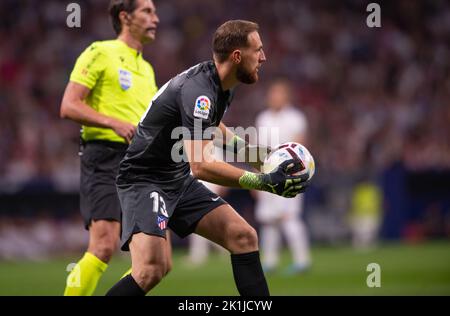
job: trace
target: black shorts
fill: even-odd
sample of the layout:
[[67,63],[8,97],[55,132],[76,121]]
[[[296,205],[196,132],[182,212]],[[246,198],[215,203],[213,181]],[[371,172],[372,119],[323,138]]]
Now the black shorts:
[[92,141],[84,144],[80,150],[81,158],[80,193],[80,210],[87,230],[92,220],[112,220],[120,222],[121,218],[121,210],[116,187],[116,178],[120,162],[124,156],[127,146],[126,144],[103,141]]
[[165,232],[168,227],[176,233],[179,237],[183,238],[194,232],[197,224],[203,216],[219,206],[227,203],[223,199],[216,194],[212,192],[196,179],[190,176],[176,189],[170,188],[162,184],[150,183],[143,183],[121,184],[117,186],[122,209],[122,237],[121,250],[129,251],[128,243],[133,234],[141,232],[151,235],[161,236],[165,238]]

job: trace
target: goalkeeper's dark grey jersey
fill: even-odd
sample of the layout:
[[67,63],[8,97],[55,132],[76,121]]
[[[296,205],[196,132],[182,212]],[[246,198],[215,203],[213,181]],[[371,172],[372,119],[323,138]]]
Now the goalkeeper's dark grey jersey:
[[183,138],[198,139],[212,139],[212,135],[204,133],[207,128],[218,126],[224,114],[231,102],[233,93],[229,91],[222,91],[219,77],[213,61],[208,61],[199,64],[174,77],[157,92],[138,126],[136,133],[120,165],[117,183],[146,182],[165,183],[169,184],[184,180],[190,173],[189,163],[181,159],[182,143]]

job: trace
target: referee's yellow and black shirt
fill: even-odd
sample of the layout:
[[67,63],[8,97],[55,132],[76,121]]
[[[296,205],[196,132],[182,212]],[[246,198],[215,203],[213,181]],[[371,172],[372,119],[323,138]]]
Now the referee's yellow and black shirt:
[[[154,71],[151,65],[143,59],[142,54],[130,47],[121,40],[95,41],[79,56],[70,77],[70,81],[78,83],[85,86],[91,90],[85,102],[95,110],[100,113],[137,125],[157,90]],[[117,135],[112,129],[83,126],[82,131],[82,137],[84,141],[101,140],[126,143],[125,139]]]

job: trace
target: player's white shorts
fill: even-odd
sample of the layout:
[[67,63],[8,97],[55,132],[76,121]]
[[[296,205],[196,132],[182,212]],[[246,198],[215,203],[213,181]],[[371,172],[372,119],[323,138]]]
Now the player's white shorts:
[[255,208],[255,217],[258,222],[269,222],[278,220],[284,218],[293,218],[300,215],[302,208],[303,200],[303,196],[299,195],[294,198],[286,198],[272,194],[267,192],[257,191],[257,197],[258,197]]

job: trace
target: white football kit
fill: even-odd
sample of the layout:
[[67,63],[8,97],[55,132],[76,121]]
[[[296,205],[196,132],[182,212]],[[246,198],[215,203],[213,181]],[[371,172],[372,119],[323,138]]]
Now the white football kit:
[[[284,233],[289,248],[292,254],[293,259],[293,263],[290,269],[292,273],[300,272],[309,267],[310,263],[309,241],[307,236],[306,227],[300,217],[303,207],[303,195],[299,195],[294,198],[284,198],[267,192],[257,191],[257,200],[255,208],[255,218],[260,224],[260,237],[263,267],[268,271],[275,269],[279,261],[279,248],[281,244],[280,230]],[[270,110],[266,110],[257,116],[256,121],[256,126],[258,129],[258,143],[264,145],[274,147],[283,143],[293,141],[299,141],[295,138],[305,134],[307,127],[307,121],[305,115],[300,111],[290,106],[286,106],[277,112]]]
[[[277,112],[266,110],[259,114],[256,119],[256,126],[258,130],[258,143],[264,145],[274,147],[283,143],[292,141],[296,141],[296,136],[305,134],[307,127],[307,122],[303,113],[292,107],[286,107]],[[256,219],[260,222],[272,221],[284,217],[298,216],[302,208],[302,195],[292,198],[286,198],[262,191],[257,191],[258,200],[256,206]]]

